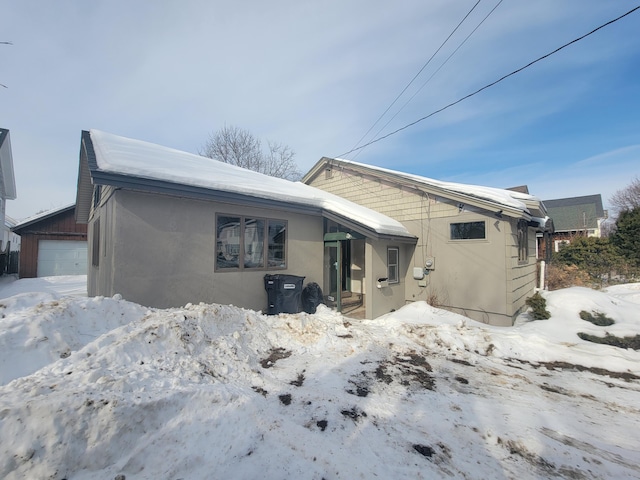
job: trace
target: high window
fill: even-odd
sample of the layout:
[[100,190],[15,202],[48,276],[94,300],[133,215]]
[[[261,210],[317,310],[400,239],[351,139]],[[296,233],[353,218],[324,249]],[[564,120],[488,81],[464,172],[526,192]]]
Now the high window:
[[100,237],[101,233],[100,224],[100,217],[94,221],[92,228],[92,266],[99,267],[100,261],[99,263],[100,255]]
[[396,247],[390,247],[387,251],[387,265],[388,273],[387,271],[388,281],[389,284],[394,283],[399,283],[399,249]]
[[286,238],[287,222],[283,220],[268,219],[243,216],[218,215],[216,220],[217,228],[216,270],[237,269],[265,269],[286,268]]
[[474,222],[454,223],[450,223],[450,236],[451,240],[461,240],[484,239],[486,238],[486,227],[484,221],[478,221]]
[[529,254],[528,241],[528,226],[527,221],[521,219],[518,221],[517,230],[518,258],[519,262],[524,262],[528,261]]

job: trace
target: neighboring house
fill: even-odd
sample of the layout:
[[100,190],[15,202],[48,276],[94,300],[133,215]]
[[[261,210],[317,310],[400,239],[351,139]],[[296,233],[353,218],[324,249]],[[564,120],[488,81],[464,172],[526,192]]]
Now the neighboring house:
[[3,243],[10,243],[10,252],[19,252],[21,244],[21,237],[11,230],[18,224],[18,221],[8,215],[5,215],[6,242],[3,238]]
[[[404,279],[417,238],[397,221],[387,216],[310,186],[272,177],[207,158],[148,143],[93,130],[82,131],[76,208],[76,221],[88,224],[89,249],[88,294],[109,296],[120,294],[128,300],[152,307],[174,307],[196,302],[228,304],[265,311],[268,300],[265,284],[265,275],[293,275],[321,285],[330,305],[341,309],[356,283],[366,295],[355,295],[364,309],[364,317],[373,318],[405,305],[405,292],[385,287],[388,282]],[[348,283],[342,274],[345,269],[354,272]]]
[[14,173],[12,153],[9,130],[0,128],[0,225],[2,232],[0,251],[4,252],[10,237],[10,231],[7,227],[5,222],[6,200],[11,200],[16,199],[16,189]]
[[75,218],[75,206],[74,204],[44,212],[23,220],[12,228],[13,232],[21,237],[21,244],[19,268],[19,278],[27,278],[66,275],[87,275],[87,230],[86,225],[76,223]]
[[5,214],[5,228],[6,240],[3,239],[3,245],[7,245],[9,251],[4,253],[4,257],[0,257],[0,271],[1,271],[7,274],[17,274],[19,265],[19,255],[21,243],[21,239],[19,235],[15,234],[11,229],[18,224],[16,220]]
[[[562,244],[570,243],[572,239],[579,236],[600,237],[602,224],[608,218],[607,211],[603,209],[601,194],[595,194],[586,196],[547,200],[544,201],[549,217],[553,220],[554,232],[551,236],[551,244],[553,251],[557,252]],[[538,239],[540,256],[545,255],[545,247]]]
[[302,181],[383,213],[401,222],[418,240],[415,250],[408,256],[399,258],[398,267],[401,273],[394,288],[402,292],[407,302],[422,300],[458,312],[475,320],[495,325],[510,326],[518,314],[525,309],[525,300],[534,293],[536,285],[536,232],[544,229],[547,220],[544,206],[538,198],[525,193],[508,190],[443,182],[350,161],[324,157],[305,176]]

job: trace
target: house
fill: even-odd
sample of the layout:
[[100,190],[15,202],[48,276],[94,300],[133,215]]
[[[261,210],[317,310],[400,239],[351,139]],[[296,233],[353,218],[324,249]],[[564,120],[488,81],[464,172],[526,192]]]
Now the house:
[[[76,220],[88,226],[88,294],[108,296],[120,294],[128,300],[152,307],[166,308],[197,302],[229,304],[264,311],[268,300],[265,281],[266,275],[293,275],[321,285],[330,305],[342,310],[350,299],[361,303],[362,315],[371,319],[405,304],[404,292],[386,286],[404,278],[417,239],[401,223],[385,215],[308,185],[276,178],[196,155],[145,142],[92,130],[82,131],[76,204]],[[344,270],[352,274],[347,280],[343,274]]]
[[3,243],[9,251],[5,252],[6,258],[0,260],[0,270],[7,274],[17,274],[19,265],[19,256],[21,244],[21,237],[12,231],[13,227],[19,223],[9,215],[5,215],[5,233],[6,237],[3,238]]
[[[576,236],[600,237],[602,232],[602,224],[608,217],[607,212],[603,207],[602,199],[600,194],[547,200],[543,201],[548,211],[548,216],[553,219],[554,229],[550,244],[553,251],[557,252],[562,244],[570,243]],[[544,245],[539,241],[538,249],[544,253]]]
[[21,238],[20,260],[18,273],[20,278],[27,278],[66,275],[85,275],[87,271],[87,229],[85,224],[78,224],[75,220],[75,205],[71,204],[55,209],[43,212],[17,223],[11,230]]
[[2,226],[2,233],[0,250],[5,252],[7,243],[10,237],[10,232],[6,225],[6,200],[12,200],[16,199],[16,189],[14,173],[10,134],[9,130],[0,128],[0,226]]
[[6,200],[11,200],[16,199],[16,189],[14,173],[10,134],[9,130],[0,128],[0,228],[2,228],[2,232],[0,248],[0,274],[5,273],[6,269],[10,262],[9,259],[11,247],[10,246],[10,231],[6,224]]
[[346,160],[323,157],[303,178],[304,183],[335,194],[394,218],[418,238],[415,249],[408,257],[399,259],[398,265],[402,273],[399,279],[406,302],[422,300],[489,324],[508,326],[525,307],[525,300],[533,294],[536,284],[536,232],[544,230],[547,224],[545,207],[539,199],[526,193],[509,190],[444,182]]

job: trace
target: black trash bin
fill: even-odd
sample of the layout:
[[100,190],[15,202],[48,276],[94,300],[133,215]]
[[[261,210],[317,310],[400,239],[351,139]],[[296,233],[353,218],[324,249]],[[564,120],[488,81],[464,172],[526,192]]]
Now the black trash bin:
[[301,295],[303,282],[305,277],[292,275],[278,274],[271,275],[267,274],[264,278],[265,288],[268,298],[268,302],[267,315],[273,315],[283,313],[299,313],[301,310]]

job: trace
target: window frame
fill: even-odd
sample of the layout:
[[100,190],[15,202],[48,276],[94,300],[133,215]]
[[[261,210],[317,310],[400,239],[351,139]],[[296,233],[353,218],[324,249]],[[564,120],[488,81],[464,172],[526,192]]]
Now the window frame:
[[[477,221],[457,222],[453,222],[449,223],[449,241],[456,242],[483,241],[488,241],[487,222],[484,220],[475,220]],[[471,225],[474,224],[483,224],[483,237],[466,237],[454,238],[454,225]],[[471,233],[474,230],[470,230]]]
[[517,223],[517,233],[518,263],[523,264],[528,263],[529,259],[528,223],[525,219],[519,219]]
[[101,232],[100,217],[94,220],[92,227],[92,263],[91,261],[93,267],[99,268],[100,264],[100,245],[101,243],[100,238]]
[[[399,247],[391,246],[393,247],[387,247],[387,280],[389,284],[396,284],[400,283],[399,267],[400,259],[400,251]],[[395,263],[391,263],[391,252],[395,252]],[[391,273],[392,267],[396,268],[395,269],[395,277]]]
[[[287,268],[288,252],[288,220],[251,215],[244,215],[228,213],[217,213],[215,220],[215,245],[214,272],[232,272],[278,270],[283,270]],[[220,218],[238,219],[238,249],[236,265],[230,266],[219,266],[219,258],[221,244],[220,235]],[[247,254],[246,250],[247,232],[247,223],[258,224],[262,222],[261,232],[262,231],[261,241],[262,243],[262,261],[260,266],[246,266],[246,260]],[[277,243],[271,242],[271,227],[278,227],[285,232],[282,243]],[[283,257],[283,261],[281,265],[269,265],[270,254],[275,251],[280,251]]]

